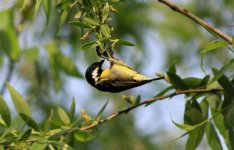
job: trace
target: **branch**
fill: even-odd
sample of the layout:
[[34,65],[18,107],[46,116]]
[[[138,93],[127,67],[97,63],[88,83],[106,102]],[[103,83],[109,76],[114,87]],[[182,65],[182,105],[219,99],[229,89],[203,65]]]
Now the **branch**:
[[169,1],[165,0],[158,0],[159,2],[164,4],[168,6],[173,10],[189,18],[206,29],[208,31],[210,31],[214,33],[230,44],[232,44],[232,38],[220,30],[214,27],[198,17],[191,13],[187,10],[178,6],[175,4]]
[[117,117],[123,114],[125,114],[134,109],[143,105],[145,105],[150,104],[159,100],[163,100],[177,95],[193,93],[203,93],[223,91],[223,89],[191,89],[189,90],[182,90],[178,91],[165,95],[156,97],[149,99],[146,100],[136,105],[134,105],[130,107],[124,109],[113,113],[109,116],[104,119],[98,121],[94,121],[91,125],[85,126],[80,128],[80,130],[88,130],[97,127],[97,126],[106,122],[108,122]]
[[6,84],[5,83],[10,81],[13,74],[14,66],[15,62],[14,64],[14,61],[10,61],[9,64],[8,73],[7,71],[6,79],[5,79],[0,91],[0,95],[3,95],[6,89]]

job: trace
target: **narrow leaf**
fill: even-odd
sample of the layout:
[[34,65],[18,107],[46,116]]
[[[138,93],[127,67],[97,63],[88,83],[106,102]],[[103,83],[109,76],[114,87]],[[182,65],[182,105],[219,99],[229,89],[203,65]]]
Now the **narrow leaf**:
[[19,113],[20,116],[28,126],[32,128],[37,131],[39,131],[40,130],[38,124],[37,125],[36,121],[34,121],[31,117],[26,115],[27,114]]
[[[233,96],[234,96],[234,92],[232,91],[234,91],[234,87],[232,85],[231,81],[223,74],[219,77],[218,82],[218,83],[223,87],[226,92]],[[217,69],[213,68],[212,70],[215,75],[219,74],[219,71]]]
[[217,132],[214,127],[212,123],[208,123],[206,127],[206,135],[208,143],[211,148],[211,149],[215,150],[213,149],[217,150],[221,150],[223,149],[221,143],[221,142],[217,133]]
[[106,102],[103,106],[98,113],[95,118],[95,120],[99,120],[103,112],[108,104],[109,101],[106,101]]
[[91,129],[93,130],[85,131],[76,131],[76,133],[74,135],[76,140],[81,141],[82,142],[91,140],[97,137],[98,137],[99,134],[97,129]]
[[103,24],[106,20],[109,14],[110,8],[109,4],[110,3],[106,2],[102,10],[102,22]]
[[60,17],[59,25],[59,29],[57,33],[58,35],[60,32],[61,28],[67,17],[68,13],[68,11],[66,7],[62,12],[62,13]]
[[28,129],[21,137],[19,140],[20,141],[24,141],[28,139],[31,134],[32,130],[33,129]]
[[176,74],[176,66],[177,60],[172,61],[169,65],[168,73],[169,72]]
[[167,72],[167,74],[171,83],[176,89],[187,90],[188,88],[184,81],[182,80],[184,79],[182,79],[177,75],[171,72]]
[[118,39],[116,43],[122,45],[130,46],[134,46],[134,44],[128,41],[120,39]]
[[84,49],[91,49],[97,46],[98,44],[96,41],[95,42],[91,42],[83,45],[81,48]]
[[69,113],[70,120],[72,120],[74,116],[75,112],[76,104],[75,98],[73,96],[72,102]]
[[67,125],[70,124],[70,120],[67,114],[64,109],[61,108],[61,107],[57,107],[59,108],[57,109],[60,120],[64,123],[63,124]]
[[210,75],[206,75],[201,81],[199,85],[199,87],[203,87],[207,86],[208,83],[210,78]]
[[177,123],[173,120],[171,119],[174,125],[175,125],[179,128],[183,130],[190,131],[194,129],[194,126],[189,125],[185,124],[181,124]]
[[102,33],[105,37],[111,37],[110,32],[110,27],[109,29],[108,25],[104,24],[100,26],[100,29]]
[[223,66],[215,75],[209,83],[210,84],[216,81],[223,75],[225,71],[229,69],[230,66],[234,63],[234,59],[232,59],[229,63]]
[[50,129],[53,115],[53,110],[51,110],[49,115],[44,124],[43,129],[44,133],[47,133]]
[[51,14],[52,6],[52,1],[48,0],[43,0],[43,4],[46,16],[46,24],[48,24],[52,13]]
[[29,4],[30,0],[24,0],[24,1],[20,9],[20,11],[24,11],[22,10]]
[[32,116],[30,110],[29,106],[28,106],[27,102],[13,87],[8,83],[6,83],[7,86],[9,91],[14,105],[18,113],[24,114],[30,117]]
[[85,23],[77,21],[71,21],[73,22],[69,22],[69,24],[81,27],[88,28],[89,28],[93,27]]
[[195,89],[199,87],[201,80],[200,78],[190,77],[186,78],[185,77],[184,81],[186,85],[189,89]]
[[188,101],[187,100],[184,114],[184,122],[185,124],[194,125],[201,123],[203,120],[204,122],[204,119],[201,107],[200,106],[196,99],[192,99]]
[[139,94],[137,97],[134,105],[138,105],[141,101],[141,96]]
[[201,52],[202,54],[203,52],[203,54],[211,51],[219,48],[226,47],[228,45],[227,42],[218,40],[214,40],[214,41],[209,42]]
[[230,108],[228,108],[227,112],[226,112],[224,117],[225,121],[225,124],[230,128],[234,128],[234,118],[233,120],[234,112],[234,103],[233,105],[232,103]]
[[190,131],[189,135],[186,145],[185,150],[195,150],[197,147],[201,142],[205,132],[205,125],[204,125],[202,126],[201,126],[197,128],[191,132]]
[[42,150],[46,148],[49,142],[44,139],[39,139],[39,140],[35,142],[30,146],[29,150]]
[[66,56],[60,52],[58,52],[56,53],[54,58],[57,64],[55,65],[59,65],[58,68],[65,72],[68,76],[69,75],[80,78],[82,77],[82,75],[78,70],[75,63],[74,62],[70,57]]
[[170,86],[166,88],[160,92],[158,94],[154,96],[154,98],[160,96],[164,95],[165,94],[169,91],[175,88],[172,86]]
[[36,16],[37,13],[41,3],[41,0],[36,0],[35,9],[34,17],[35,16]]
[[17,35],[15,31],[16,30],[10,27],[7,28],[3,30],[5,31],[0,30],[0,49],[2,49],[6,54],[9,58],[9,59],[14,61],[18,61],[20,57],[20,51]]
[[98,26],[99,26],[99,23],[96,21],[90,18],[86,18],[85,16],[84,21],[91,25]]
[[0,95],[0,113],[3,120],[8,127],[11,125],[11,116],[9,108],[3,97]]

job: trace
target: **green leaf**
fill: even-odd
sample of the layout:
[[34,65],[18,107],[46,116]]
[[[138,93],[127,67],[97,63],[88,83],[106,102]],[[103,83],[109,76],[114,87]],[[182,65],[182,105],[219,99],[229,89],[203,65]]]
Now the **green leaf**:
[[20,116],[28,126],[32,128],[37,131],[39,131],[40,130],[38,124],[32,119],[33,118],[25,114],[21,113],[19,113]]
[[0,94],[0,113],[3,120],[8,127],[11,125],[11,116],[9,108],[6,102],[2,96]]
[[66,150],[75,150],[69,146],[66,142],[56,141],[50,141],[50,144],[57,148],[57,149]]
[[[219,111],[220,112],[215,111],[217,110],[211,109],[211,112],[212,116],[216,116],[213,119],[214,122],[216,127],[221,135],[223,136],[224,140],[224,141],[226,144],[228,148],[228,149],[233,149],[234,147],[233,148],[231,147],[231,143],[229,142],[232,142],[229,137],[228,127],[227,129],[224,122],[224,117],[222,113]],[[222,105],[219,106],[221,110],[221,107]]]
[[196,148],[200,143],[201,142],[205,132],[205,124],[209,121],[208,116],[208,104],[206,101],[206,99],[203,99],[199,106],[199,104],[196,99],[192,99],[189,101],[187,101],[184,116],[184,120],[185,124],[194,125],[194,130],[192,130],[189,134],[189,136],[186,145],[186,150],[191,150],[196,149]]
[[28,129],[20,138],[19,141],[24,141],[28,139],[32,132],[32,129]]
[[219,97],[217,96],[219,95],[213,94],[208,94],[206,97],[207,100],[209,104],[212,109],[217,110],[219,106],[221,101]]
[[29,61],[34,61],[38,60],[39,56],[39,49],[37,48],[31,48],[29,49],[23,50],[21,54],[24,56],[25,56],[25,58]]
[[91,129],[93,130],[85,131],[76,131],[74,135],[75,139],[82,142],[87,141],[89,141],[93,139],[98,137],[99,134],[97,129]]
[[100,26],[100,29],[102,33],[105,37],[111,37],[110,32],[110,27],[109,29],[108,25],[104,24]]
[[134,46],[134,44],[128,41],[120,39],[117,39],[115,43],[118,44],[128,46]]
[[205,54],[202,54],[201,56],[200,63],[200,67],[204,74],[206,74],[206,69],[205,71],[204,64]]
[[60,52],[58,52],[56,53],[54,58],[57,63],[55,64],[60,66],[58,67],[67,74],[73,76],[80,78],[82,77],[81,73],[78,70],[75,63],[67,56],[66,56]]
[[45,10],[46,18],[46,24],[48,24],[52,13],[51,14],[52,6],[52,1],[48,0],[43,0],[44,12]]
[[212,123],[208,123],[206,127],[206,135],[208,143],[211,148],[211,149],[216,150],[221,150],[223,149],[221,143],[221,142],[217,133]]
[[183,80],[188,88],[191,89],[195,89],[199,87],[201,80],[200,78],[190,77],[188,78],[186,78]]
[[59,108],[57,109],[60,120],[64,123],[62,124],[69,125],[70,124],[70,120],[67,114],[64,109],[61,108],[61,107],[57,107]]
[[0,49],[3,49],[7,56],[8,56],[10,60],[15,61],[19,60],[20,55],[20,51],[19,47],[18,40],[16,33],[13,28],[9,27],[5,29],[3,30],[5,31],[0,30]]
[[109,101],[107,101],[100,110],[97,115],[96,114],[95,120],[99,120],[103,112],[108,104]]
[[229,63],[223,66],[215,75],[209,83],[210,84],[216,81],[223,75],[225,71],[229,69],[230,66],[234,63],[234,59],[232,59]]
[[94,42],[87,43],[82,46],[81,48],[84,49],[91,49],[99,45],[98,44],[95,40]]
[[185,124],[181,124],[177,123],[173,120],[171,119],[174,125],[183,130],[189,131],[193,130],[195,126],[193,126]]
[[141,97],[142,96],[138,95],[134,104],[134,105],[138,105],[141,101]]
[[109,14],[110,8],[109,4],[110,3],[106,2],[102,10],[102,22],[103,24],[106,20]]
[[199,127],[189,133],[189,135],[186,145],[185,150],[195,150],[196,148],[201,142],[205,132],[205,125],[203,125]]
[[48,143],[49,142],[44,139],[39,139],[39,140],[35,142],[30,146],[29,150],[41,150],[45,149],[48,144]]
[[26,100],[8,83],[6,83],[7,86],[9,91],[14,105],[16,109],[19,114],[24,114],[30,117],[32,116],[30,110],[30,109],[28,105]]
[[69,24],[81,27],[87,28],[91,28],[93,27],[85,23],[77,21],[71,21],[73,22],[68,22]]
[[201,81],[199,85],[199,87],[203,87],[207,86],[208,83],[210,78],[210,75],[206,75]]
[[59,29],[57,33],[58,35],[60,32],[61,28],[67,17],[68,13],[68,11],[66,7],[62,12],[62,13],[60,17],[59,25]]
[[172,61],[172,62],[169,66],[168,72],[170,72],[174,74],[176,74],[176,66],[177,60],[176,60]]
[[218,40],[214,40],[214,41],[209,42],[201,52],[203,54],[211,51],[216,49],[226,47],[228,45],[227,42]]
[[29,6],[30,0],[24,0],[22,5],[20,9],[20,11],[24,11],[22,10],[25,9],[25,8],[28,4]]
[[52,111],[51,109],[50,114],[46,120],[45,121],[43,128],[44,133],[47,133],[50,129],[53,115],[53,109]]
[[192,99],[192,100],[187,101],[186,104],[184,116],[184,123],[190,125],[195,125],[200,123],[205,120],[203,116],[202,110],[199,104],[196,99]]
[[160,96],[164,95],[165,94],[169,91],[175,88],[172,86],[170,86],[166,88],[160,92],[158,94],[154,96],[154,98]]
[[35,16],[36,16],[37,13],[41,3],[41,0],[36,0],[35,9],[34,17]]
[[231,107],[228,108],[227,112],[226,112],[224,117],[225,121],[225,124],[230,128],[234,128],[234,118],[233,120],[234,112],[234,104],[231,104]]
[[[223,73],[218,79],[218,83],[222,86],[225,91],[231,95],[234,96],[234,92],[232,91],[234,91],[234,87],[233,87],[231,82]],[[212,68],[212,70],[215,76],[218,74],[219,74],[220,71],[216,70],[218,69]]]
[[99,23],[96,21],[90,18],[85,17],[84,20],[86,22],[91,25],[98,26],[99,26]]
[[232,128],[228,128],[229,139],[230,141],[231,149],[234,149],[234,135],[233,126]]
[[73,96],[72,102],[69,113],[70,120],[73,120],[74,114],[75,114],[76,102],[74,97]]
[[208,120],[209,112],[209,104],[206,98],[202,98],[204,99],[199,103],[203,116],[203,120]]
[[187,90],[188,88],[184,81],[182,80],[184,79],[182,79],[177,75],[171,72],[167,72],[167,76],[168,76],[171,83],[176,89]]

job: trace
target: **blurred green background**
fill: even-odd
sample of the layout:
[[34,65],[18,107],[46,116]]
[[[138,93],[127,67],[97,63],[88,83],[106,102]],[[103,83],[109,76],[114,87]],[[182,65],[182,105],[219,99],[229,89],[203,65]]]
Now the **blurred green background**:
[[[68,17],[58,35],[59,25],[59,20],[61,13],[55,6],[57,1],[50,1],[49,4],[50,11],[43,11],[44,7],[40,7],[36,16],[34,7],[35,1],[33,0],[21,10],[24,1],[18,0],[0,0],[0,37],[4,44],[0,45],[0,65],[1,69],[0,88],[2,87],[6,79],[9,69],[9,65],[13,65],[13,72],[10,82],[20,93],[26,97],[33,111],[33,115],[38,121],[42,122],[49,113],[51,108],[57,106],[61,106],[68,109],[71,103],[72,97],[76,98],[77,107],[76,114],[78,115],[80,109],[85,109],[91,116],[97,113],[107,100],[110,100],[104,115],[110,114],[123,108],[128,105],[125,101],[121,99],[121,94],[132,95],[136,97],[140,94],[143,100],[156,95],[161,90],[165,88],[167,84],[162,81],[158,81],[118,94],[111,94],[98,91],[89,85],[84,78],[84,74],[87,67],[95,61],[99,60],[94,49],[86,50],[81,50],[81,46],[88,41],[81,41],[80,37],[84,34],[84,30],[65,23],[73,20],[74,15],[73,11],[69,12]],[[157,1],[129,0],[130,1],[113,4],[119,12],[113,15],[113,25],[115,29],[111,37],[124,39],[130,41],[135,44],[135,47],[119,47],[116,51],[116,56],[123,60],[135,69],[149,76],[154,76],[155,72],[163,73],[168,69],[169,65],[176,61],[178,72],[183,77],[191,76],[200,77],[205,76],[200,67],[200,63],[201,55],[199,51],[203,49],[206,43],[216,38],[194,22],[175,12]],[[74,141],[73,142],[77,149],[124,150],[130,150],[183,149],[185,142],[185,137],[179,140],[171,143],[171,141],[183,133],[173,125],[170,116],[177,122],[182,122],[185,101],[182,95],[172,99],[161,101],[147,107],[138,108],[126,115],[123,115],[99,127],[99,137],[88,142],[81,143]],[[233,12],[234,0],[208,0],[204,1],[186,0],[175,0],[174,2],[190,11],[198,16],[231,36],[234,35],[234,21]],[[220,49],[210,54],[206,55],[204,62],[204,67],[209,68],[214,65],[219,66],[228,60],[233,55],[227,50]],[[8,91],[4,90],[3,95],[7,99],[12,111],[14,110]],[[203,149],[207,149],[207,143],[203,142],[199,148]],[[67,69],[69,64],[73,64],[73,69]],[[14,63],[7,58],[15,58]],[[10,55],[8,50],[13,51]],[[212,71],[206,69],[208,73]],[[92,41],[92,37],[88,39]],[[7,36],[9,39],[5,40]]]

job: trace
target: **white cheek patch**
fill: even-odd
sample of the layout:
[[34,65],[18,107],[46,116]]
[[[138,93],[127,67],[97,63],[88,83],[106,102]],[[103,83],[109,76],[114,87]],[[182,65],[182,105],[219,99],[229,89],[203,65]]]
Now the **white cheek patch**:
[[98,80],[98,72],[99,68],[95,68],[93,72],[92,73],[92,77],[95,81],[96,83]]

